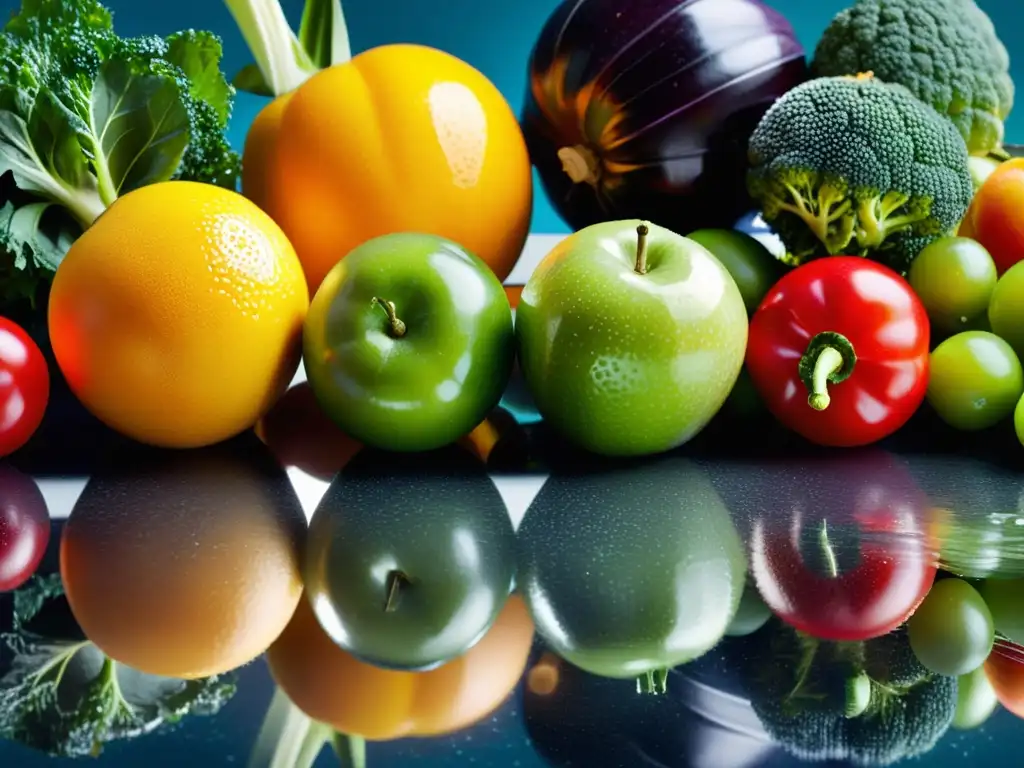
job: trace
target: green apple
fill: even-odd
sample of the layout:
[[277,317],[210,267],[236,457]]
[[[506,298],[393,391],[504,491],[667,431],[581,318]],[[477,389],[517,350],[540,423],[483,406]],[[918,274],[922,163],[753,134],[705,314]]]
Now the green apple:
[[516,331],[522,373],[542,417],[572,442],[594,453],[615,456],[654,454],[677,447],[695,436],[721,408],[739,375],[746,350],[748,320],[742,294],[724,266],[702,245],[663,228],[634,219],[594,224],[566,238],[541,261],[524,288],[517,310]]

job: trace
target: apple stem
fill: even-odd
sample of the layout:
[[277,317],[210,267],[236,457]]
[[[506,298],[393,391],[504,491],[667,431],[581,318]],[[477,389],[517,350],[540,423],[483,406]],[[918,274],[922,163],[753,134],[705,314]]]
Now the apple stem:
[[642,275],[647,274],[647,237],[649,233],[649,227],[647,223],[643,222],[637,226],[637,247],[635,267],[635,273]]
[[669,671],[666,667],[653,670],[650,670],[637,677],[637,692],[641,694],[663,694],[667,692],[667,684]]
[[379,297],[373,297],[372,302],[384,309],[387,315],[389,323],[388,333],[394,338],[400,338],[405,335],[407,328],[404,322],[397,317],[395,303]]
[[408,576],[400,570],[395,569],[389,572],[387,579],[387,594],[384,606],[384,611],[388,613],[392,612],[396,610],[402,586],[409,583]]
[[846,337],[838,333],[826,331],[816,334],[810,341],[798,367],[799,374],[808,391],[808,405],[816,411],[824,411],[830,404],[829,384],[839,384],[846,380],[853,372],[857,359],[852,345]]

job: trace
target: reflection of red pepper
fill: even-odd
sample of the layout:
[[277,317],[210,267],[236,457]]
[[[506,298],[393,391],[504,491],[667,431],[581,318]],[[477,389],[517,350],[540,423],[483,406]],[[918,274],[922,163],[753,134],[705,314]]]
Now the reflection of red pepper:
[[804,460],[776,478],[771,472],[757,503],[771,506],[754,523],[751,535],[751,570],[759,591],[770,609],[788,624],[817,638],[839,641],[859,641],[881,636],[901,625],[926,596],[935,578],[937,557],[935,543],[926,526],[927,501],[897,458],[879,450],[832,459]]
[[836,256],[815,260],[787,274],[770,290],[750,322],[746,364],[751,376],[766,405],[780,422],[809,440],[822,445],[847,446],[867,445],[886,437],[903,425],[920,405],[926,393],[929,355],[929,323],[923,306],[906,281],[886,267],[859,257]]

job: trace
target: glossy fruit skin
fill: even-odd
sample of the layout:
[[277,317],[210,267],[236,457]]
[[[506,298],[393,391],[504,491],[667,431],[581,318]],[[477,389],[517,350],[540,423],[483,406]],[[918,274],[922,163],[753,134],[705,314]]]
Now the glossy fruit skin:
[[1004,273],[995,286],[988,308],[988,318],[991,331],[1008,343],[1020,358],[1024,353],[1024,265],[1020,266],[1015,265]]
[[925,599],[908,621],[908,637],[912,648],[919,661],[932,672],[950,676],[959,676],[974,671],[982,665],[992,649],[994,640],[993,618],[982,596],[965,580],[954,578],[947,578],[936,582]]
[[112,456],[108,467],[93,475],[69,516],[60,542],[60,569],[69,605],[84,634],[111,658],[146,673],[190,679],[226,672],[257,658],[274,641],[288,623],[302,594],[300,563],[306,530],[306,519],[288,477],[257,438],[249,434],[215,446],[188,451],[132,447]]
[[635,463],[560,470],[551,475],[527,511],[517,533],[519,549],[517,587],[527,604],[539,635],[554,653],[591,674],[615,678],[629,678],[692,661],[716,645],[725,633],[737,611],[745,583],[746,567],[742,544],[729,513],[703,470],[682,458],[674,457]]
[[72,391],[93,414],[110,427],[135,440],[161,447],[190,448],[216,443],[250,428],[286,389],[300,360],[302,323],[309,303],[300,264],[281,229],[251,202],[234,192],[206,184],[176,181],[142,187],[118,199],[73,245],[55,275],[49,299],[48,324],[55,357]]
[[39,488],[33,479],[7,464],[1,464],[0,469],[0,592],[15,590],[27,581],[35,572],[45,554],[50,537],[51,525],[46,503]]
[[959,677],[958,682],[958,696],[956,713],[951,727],[956,730],[971,730],[980,726],[993,714],[999,703],[994,690],[986,675],[984,664],[975,670]]
[[294,91],[282,117],[276,145],[268,160],[266,209],[291,238],[305,270],[311,297],[335,263],[366,240],[394,232],[423,232],[454,240],[481,257],[501,280],[510,273],[526,241],[532,209],[532,174],[526,147],[513,111],[495,86],[473,67],[442,51],[418,45],[383,45],[358,54],[348,63],[322,70]]
[[1024,394],[1018,402],[1014,410],[1014,420],[1015,432],[1019,442],[1024,446]]
[[[515,534],[505,503],[479,461],[461,448],[454,447],[416,456],[364,450],[351,461],[332,483],[311,519],[304,564],[306,595],[324,628],[341,647],[369,663],[393,669],[420,670],[433,668],[468,651],[496,619],[511,590],[515,567]],[[392,573],[402,573],[402,581],[388,610]]]
[[0,412],[4,417],[0,425],[0,456],[6,456],[16,451],[28,442],[43,420],[50,394],[50,379],[47,364],[39,347],[21,327],[6,318],[0,318]]
[[979,591],[991,613],[995,629],[1015,643],[1020,644],[1024,637],[1024,579],[992,578],[981,583]]
[[1024,158],[1013,158],[1000,164],[985,180],[976,193],[960,229],[960,234],[975,239],[985,247],[991,255],[1001,276],[1024,257],[1024,221],[1021,211],[1024,206]]
[[999,703],[1016,717],[1024,719],[1024,647],[1013,643],[1000,643],[994,647],[984,664],[985,673],[994,690]]
[[[862,641],[884,635],[904,623],[929,592],[935,578],[937,553],[925,525],[926,499],[898,457],[872,448],[835,458],[801,459],[797,477],[792,464],[780,464],[780,474],[767,473],[764,486],[755,490],[750,504],[761,510],[755,520],[749,544],[750,569],[760,593],[771,610],[787,624],[814,637],[835,641]],[[838,568],[832,575],[820,537],[825,532]]]
[[749,315],[753,315],[767,293],[786,271],[785,265],[773,256],[762,243],[746,233],[727,229],[701,229],[691,233],[686,237],[699,243],[709,250],[727,270],[739,289]]
[[629,456],[657,453],[679,446],[701,431],[722,406],[738,377],[747,340],[747,315],[739,289],[724,267],[702,246],[655,225],[649,225],[647,274],[635,273],[639,220],[595,224],[562,240],[538,265],[524,289],[515,315],[520,367],[540,413],[555,429],[577,445],[597,454]]
[[1024,392],[1024,371],[1017,356],[1009,345],[996,335],[982,331],[966,331],[951,337],[939,344],[931,354],[931,375],[928,387],[928,401],[943,421],[956,429],[967,431],[990,428],[1011,415]]
[[[452,242],[430,235],[400,233],[380,237],[363,244],[335,266],[313,299],[305,325],[303,342],[305,371],[320,404],[341,429],[362,443],[387,450],[426,451],[451,443],[474,428],[499,401],[510,376],[516,351],[511,309],[499,280],[476,256]],[[391,302],[406,329],[399,338],[391,330],[388,314],[376,298]]]
[[[776,99],[806,79],[805,52],[786,17],[757,0],[732,0],[724,13],[719,0],[647,0],[642,4],[621,0],[593,4],[566,0],[553,5],[531,53],[521,121],[531,155],[551,204],[574,230],[604,221],[642,217],[682,234],[701,226],[728,226],[751,206],[745,182],[747,142],[761,117]],[[582,161],[584,175],[573,177],[566,171],[562,150],[573,150]]]
[[293,92],[289,92],[274,99],[259,112],[252,122],[246,135],[243,153],[241,180],[242,194],[262,209],[266,209],[270,181],[268,177],[271,158],[276,149],[281,124],[285,109]]
[[983,246],[971,239],[959,237],[949,237],[934,241],[922,250],[910,265],[908,281],[926,308],[933,329],[949,332],[965,331],[972,322],[985,316],[998,279],[995,263]]
[[510,596],[498,617],[480,641],[460,657],[430,671],[412,672],[385,669],[367,664],[338,647],[321,628],[307,600],[302,600],[288,626],[266,653],[274,680],[304,713],[342,733],[376,741],[415,736],[436,736],[451,733],[469,726],[492,713],[514,689],[527,662],[533,636],[533,626],[519,596]]
[[[835,256],[810,262],[786,274],[768,294],[751,320],[745,365],[771,413],[788,428],[819,445],[843,447],[862,446],[876,442],[898,430],[913,415],[925,397],[928,379],[930,327],[925,309],[906,281],[889,268],[859,257]],[[810,388],[801,371],[803,360],[813,369],[819,341],[828,344],[833,338],[827,334],[840,334],[849,344],[856,359],[850,372],[848,348],[842,349],[844,367],[839,372],[850,377],[837,383],[831,377],[826,389],[831,400],[822,411],[810,406]]]

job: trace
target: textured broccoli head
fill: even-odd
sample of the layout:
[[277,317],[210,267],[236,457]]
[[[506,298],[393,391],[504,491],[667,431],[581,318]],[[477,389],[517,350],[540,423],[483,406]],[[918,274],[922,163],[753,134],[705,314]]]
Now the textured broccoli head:
[[930,674],[915,658],[903,630],[872,640],[854,643],[832,643],[809,638],[773,619],[765,628],[747,638],[739,656],[744,660],[750,704],[768,734],[784,749],[805,761],[844,760],[859,766],[882,766],[929,752],[950,727],[956,708],[958,679]]
[[905,87],[883,82],[867,74],[854,77],[828,77],[809,81],[788,92],[768,110],[750,138],[748,189],[796,262],[827,255],[858,255],[871,257],[904,273],[925,244],[956,230],[971,201],[973,192],[965,143],[952,124],[914,97]]
[[852,75],[871,70],[881,80],[904,85],[922,101],[949,117],[964,139],[971,154],[984,155],[1001,147],[1005,120],[1013,106],[1014,86],[1009,73],[1009,56],[988,16],[971,0],[859,0],[838,14],[819,40],[811,66],[814,76]]

